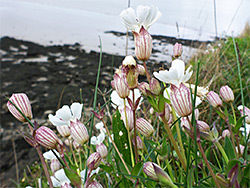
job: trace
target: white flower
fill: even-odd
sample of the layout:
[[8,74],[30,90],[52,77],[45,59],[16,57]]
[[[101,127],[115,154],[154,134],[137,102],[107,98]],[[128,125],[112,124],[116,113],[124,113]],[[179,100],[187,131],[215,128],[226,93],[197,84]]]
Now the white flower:
[[97,129],[101,132],[107,133],[106,132],[106,128],[105,130],[103,122],[100,122],[95,125],[96,129]]
[[[250,124],[246,124],[248,123],[245,124],[246,126],[246,130],[247,136],[250,132]],[[242,131],[243,135],[245,135],[245,128],[243,127],[242,127],[238,130]]]
[[98,129],[100,132],[101,133],[97,136],[93,136],[91,137],[91,141],[90,141],[92,145],[96,145],[102,143],[104,141],[105,137],[106,129],[105,130],[103,122],[100,122],[95,125],[96,129]]
[[142,26],[143,26],[147,31],[149,27],[159,19],[162,14],[157,7],[151,6],[145,6],[139,5],[136,10],[136,14],[134,9],[130,7],[130,8],[123,10],[120,14],[120,15],[122,22],[129,30],[139,33],[140,30]]
[[[114,90],[111,94],[111,99],[112,103],[111,103],[113,107],[114,108],[118,107],[118,109],[124,108],[124,99],[120,98],[116,91]],[[141,95],[141,94],[139,90],[140,89],[134,89],[135,98],[135,102]],[[141,98],[137,109],[140,109],[140,105],[143,99],[144,98]],[[128,97],[132,100],[132,91],[130,91],[130,93]],[[129,104],[128,103],[127,99],[125,99],[126,103],[126,106],[130,108]]]
[[[81,171],[80,174],[82,181],[83,183],[85,181],[86,169],[85,169]],[[100,169],[100,167],[99,167],[96,169],[91,171],[90,176],[91,177],[95,172],[97,175]]]
[[63,169],[59,169],[61,170],[56,171],[54,175],[55,176],[51,176],[51,179],[54,187],[60,187],[66,184],[66,183],[69,184],[70,184],[70,181],[67,177]]
[[91,139],[91,143],[92,145],[96,145],[102,143],[104,141],[105,137],[105,133],[103,132],[102,132],[96,137],[97,136],[92,136]]
[[194,71],[190,70],[192,67],[193,66],[189,66],[187,70],[185,72],[185,63],[181,60],[177,59],[177,60],[172,61],[172,64],[169,70],[170,71],[165,70],[153,73],[156,78],[163,82],[172,84],[178,87],[179,87],[180,83],[184,83],[188,81],[190,78],[193,72]]
[[74,103],[69,107],[68,105],[64,105],[63,107],[56,111],[56,115],[54,116],[51,114],[49,114],[48,118],[54,126],[70,125],[70,121],[74,121],[75,122],[77,118],[79,120],[81,117],[81,115],[83,104],[78,103]]
[[[43,153],[43,157],[47,160],[57,159],[53,152],[52,151],[52,150],[48,150],[50,151]],[[60,154],[55,150],[53,150],[55,152],[58,157],[60,157]]]

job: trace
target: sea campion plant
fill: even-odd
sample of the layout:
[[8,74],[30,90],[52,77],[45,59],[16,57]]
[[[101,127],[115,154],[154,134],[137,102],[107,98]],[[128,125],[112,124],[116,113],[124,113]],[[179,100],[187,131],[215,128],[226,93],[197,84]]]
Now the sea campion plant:
[[[126,56],[114,75],[111,85],[113,90],[106,103],[97,110],[93,109],[91,117],[87,121],[82,118],[83,104],[75,102],[69,106],[65,105],[56,111],[55,115],[50,114],[48,118],[52,125],[56,127],[58,134],[53,130],[44,126],[40,126],[34,121],[28,97],[24,94],[13,94],[7,104],[10,112],[21,122],[27,122],[31,133],[21,133],[26,141],[37,149],[47,179],[40,177],[46,186],[55,187],[150,187],[249,187],[250,164],[249,160],[249,107],[239,106],[237,112],[233,103],[235,99],[233,89],[228,86],[222,86],[219,91],[209,91],[209,86],[198,86],[199,80],[199,71],[196,75],[196,82],[192,84],[188,82],[192,75],[192,65],[186,69],[185,62],[181,60],[182,44],[175,43],[173,51],[173,60],[168,70],[161,70],[152,74],[148,71],[146,61],[150,58],[152,49],[152,38],[148,31],[149,27],[160,18],[161,14],[157,7],[137,6],[137,16],[132,8],[125,9],[120,15],[123,24],[133,32],[135,40],[135,52],[138,62],[131,56]],[[217,114],[216,121],[209,125],[206,121],[199,120],[199,109],[202,103],[209,103]],[[95,116],[97,121],[95,128],[95,135],[91,135]],[[50,150],[42,155],[40,146],[44,147]],[[146,81],[140,82],[140,78],[146,73]],[[200,70],[198,61],[196,69]],[[143,65],[139,65],[141,60]]]

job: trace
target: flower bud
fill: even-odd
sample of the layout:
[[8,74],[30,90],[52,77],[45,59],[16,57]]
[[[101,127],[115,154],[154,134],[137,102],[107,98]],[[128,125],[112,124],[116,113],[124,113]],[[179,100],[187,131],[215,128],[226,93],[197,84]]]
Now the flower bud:
[[213,91],[210,91],[207,95],[207,99],[210,105],[211,105],[216,108],[220,106],[222,106],[222,101],[219,96],[218,94]]
[[244,105],[244,109],[245,115],[243,112],[243,106],[241,105],[239,106],[238,107],[239,112],[240,110],[241,116],[245,116],[243,115],[247,116],[245,118],[246,123],[249,124],[250,124],[250,109],[245,106]]
[[181,83],[179,88],[174,85],[171,85],[171,89],[172,91],[170,95],[170,97],[171,103],[176,112],[180,117],[184,117],[190,115],[192,112],[192,107],[191,94],[189,89],[182,83]]
[[173,184],[172,180],[171,179],[167,173],[160,167],[154,163],[152,164],[155,171],[155,173],[157,176],[160,182],[163,186],[167,186],[175,188],[177,188],[177,186]]
[[161,91],[161,87],[159,81],[157,79],[153,78],[150,80],[149,87],[151,92],[155,95],[159,95]]
[[50,168],[53,174],[58,170],[60,169],[61,165],[59,161],[57,161],[59,160],[55,158],[51,160]]
[[[129,130],[130,132],[134,127],[134,123],[133,112],[130,108],[126,106],[126,112],[127,118],[125,116],[125,108],[120,109],[121,118],[123,121],[126,127],[128,126]],[[126,120],[126,118],[127,119],[127,123]],[[127,124],[128,122],[128,125]]]
[[65,125],[61,126],[56,126],[57,130],[62,137],[69,137],[70,135],[70,129],[68,125]]
[[229,137],[231,136],[229,135],[231,135],[229,130],[227,129],[222,132],[222,137],[224,140],[226,136]]
[[173,54],[174,58],[177,58],[181,56],[183,51],[183,49],[182,44],[176,43],[175,44],[173,48]]
[[96,150],[99,154],[100,154],[102,158],[106,158],[108,154],[108,151],[106,146],[102,143],[98,144],[97,143]]
[[232,90],[229,86],[225,85],[224,87],[223,85],[220,89],[220,95],[225,102],[230,103],[228,102],[233,102],[234,100],[234,94]]
[[83,123],[81,123],[77,118],[76,122],[72,121],[70,121],[70,128],[71,134],[74,140],[78,143],[82,145],[84,145],[89,139],[89,137],[87,129]]
[[100,153],[99,152],[95,152],[91,154],[87,160],[87,167],[92,170],[93,170],[97,169],[100,163],[102,158],[101,157]]
[[[143,143],[140,137],[138,135],[136,138],[137,144],[137,148],[138,150],[142,150],[143,148]],[[135,141],[133,138],[133,145],[135,145]]]
[[137,87],[138,83],[138,78],[139,74],[136,62],[132,56],[126,56],[122,63],[122,76],[125,83],[129,88],[129,89],[133,89]]
[[[143,169],[146,175],[150,177],[152,179],[156,181],[159,181],[159,179],[156,174],[153,166],[153,164],[152,162],[147,162],[145,163],[144,164]],[[158,165],[157,166],[159,165],[155,164],[154,165]]]
[[200,131],[209,131],[210,127],[209,126],[206,122],[198,120],[197,122],[198,128],[199,126]]
[[154,132],[154,128],[152,126],[149,122],[142,118],[138,118],[136,121],[136,126],[139,133],[146,137],[150,137],[153,133]]
[[137,59],[142,61],[146,61],[150,58],[152,51],[152,38],[150,34],[149,34],[147,30],[145,30],[143,26],[142,26],[139,32],[140,33],[134,32],[133,32],[135,39],[135,52]]
[[112,86],[117,92],[117,94],[118,94],[120,98],[127,98],[125,97],[129,96],[130,91],[126,84],[125,84],[123,79],[117,74],[114,75],[114,80],[111,82]]
[[103,187],[99,182],[95,181],[91,182],[87,187],[88,188],[103,188]]
[[145,75],[146,73],[146,71],[143,65],[139,65],[138,63],[137,68],[140,75]]
[[51,149],[56,149],[58,145],[62,145],[62,143],[57,136],[52,130],[47,127],[43,126],[42,126],[36,130],[35,139],[39,144],[46,148]]
[[[22,122],[26,122],[27,121],[23,115],[15,108],[18,107],[21,112],[29,119],[31,120],[32,118],[32,114],[30,102],[26,94],[22,93],[17,93],[19,94],[12,94],[12,95],[7,103],[7,106],[9,110],[15,118]],[[16,107],[12,104],[13,102],[16,106]]]
[[147,93],[150,89],[149,84],[145,82],[142,82],[138,84],[138,88],[140,91],[144,96],[148,96],[148,93]]

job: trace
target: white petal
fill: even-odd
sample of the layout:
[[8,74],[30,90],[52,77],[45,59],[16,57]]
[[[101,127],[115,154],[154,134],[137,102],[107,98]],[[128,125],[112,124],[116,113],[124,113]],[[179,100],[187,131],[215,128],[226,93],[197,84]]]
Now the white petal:
[[103,122],[100,122],[95,125],[96,129],[102,129],[104,126]]
[[134,31],[138,33],[139,33],[140,27],[140,26],[137,21],[134,9],[130,7],[128,9],[124,10],[120,13],[121,20],[122,22],[125,26],[126,27],[132,31]]
[[54,116],[51,114],[49,114],[48,117],[50,122],[55,126],[60,126],[67,125],[67,123],[61,119],[56,116]]
[[112,105],[115,109],[120,106],[124,106],[124,103],[122,97],[121,99],[115,90],[111,93],[111,94],[110,98],[111,96]]
[[103,132],[102,132],[97,136],[98,144],[100,144],[104,141],[105,137],[105,133]]
[[184,74],[182,81],[183,79],[183,83],[187,82],[190,78],[192,76],[193,70],[189,70],[192,69],[192,65],[191,64],[185,72],[185,76]]
[[57,110],[56,115],[59,119],[60,118],[66,122],[70,120],[72,118],[72,114],[70,109],[68,105],[64,105],[61,109]]
[[137,16],[140,24],[143,25],[146,30],[154,23],[159,19],[162,14],[157,7],[151,6],[152,7],[142,6],[141,5],[137,7]]
[[51,180],[53,185],[53,187],[60,187],[61,185],[60,181],[58,180],[53,176],[51,176]]
[[72,112],[74,118],[78,119],[78,121],[81,117],[82,110],[83,104],[77,103],[73,103],[70,108]]
[[172,61],[172,65],[170,69],[173,69],[177,71],[178,79],[180,80],[184,75],[185,67],[185,63],[181,60],[177,59],[177,60]]
[[90,141],[92,145],[97,145],[97,137],[96,136],[92,136],[91,139],[91,141]]
[[61,183],[67,182],[70,183],[70,181],[67,177],[64,171],[64,169],[59,169],[61,170],[56,171],[54,176],[56,177],[56,180],[57,178],[60,182]]
[[85,179],[86,169],[85,169],[81,171],[80,173],[81,179],[82,177],[82,181],[83,183]]
[[[48,152],[43,153],[44,158],[48,160],[56,159],[56,157],[52,151],[53,150],[49,150]],[[57,156],[61,156],[59,154],[55,149],[54,152],[55,152]]]

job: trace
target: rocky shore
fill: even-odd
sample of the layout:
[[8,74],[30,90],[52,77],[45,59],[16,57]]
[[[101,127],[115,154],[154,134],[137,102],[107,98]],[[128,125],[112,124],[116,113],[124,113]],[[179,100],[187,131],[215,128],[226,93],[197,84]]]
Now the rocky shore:
[[[49,113],[54,113],[58,108],[65,104],[69,105],[75,101],[80,101],[80,88],[82,91],[82,95],[85,107],[88,107],[92,105],[97,72],[100,54],[92,51],[88,54],[82,49],[80,44],[57,46],[43,46],[30,42],[18,40],[9,37],[5,37],[0,40],[1,47],[0,51],[1,57],[1,127],[0,137],[1,139],[0,154],[1,161],[0,165],[1,187],[8,187],[14,185],[11,180],[16,181],[16,166],[14,154],[14,146],[17,159],[17,164],[19,171],[19,178],[23,173],[23,168],[35,161],[38,157],[34,149],[27,144],[20,135],[18,131],[27,129],[27,126],[17,121],[8,111],[6,104],[7,101],[5,97],[10,97],[12,93],[26,93],[31,101],[34,119],[41,124],[47,124],[47,117]],[[114,70],[120,66],[125,57],[107,54],[102,54],[102,65],[99,85],[99,89],[104,92],[111,88],[110,83]],[[149,62],[149,66],[153,69],[157,69],[155,62]],[[102,102],[102,96],[98,95],[99,102]],[[158,67],[161,66],[158,62]]]

